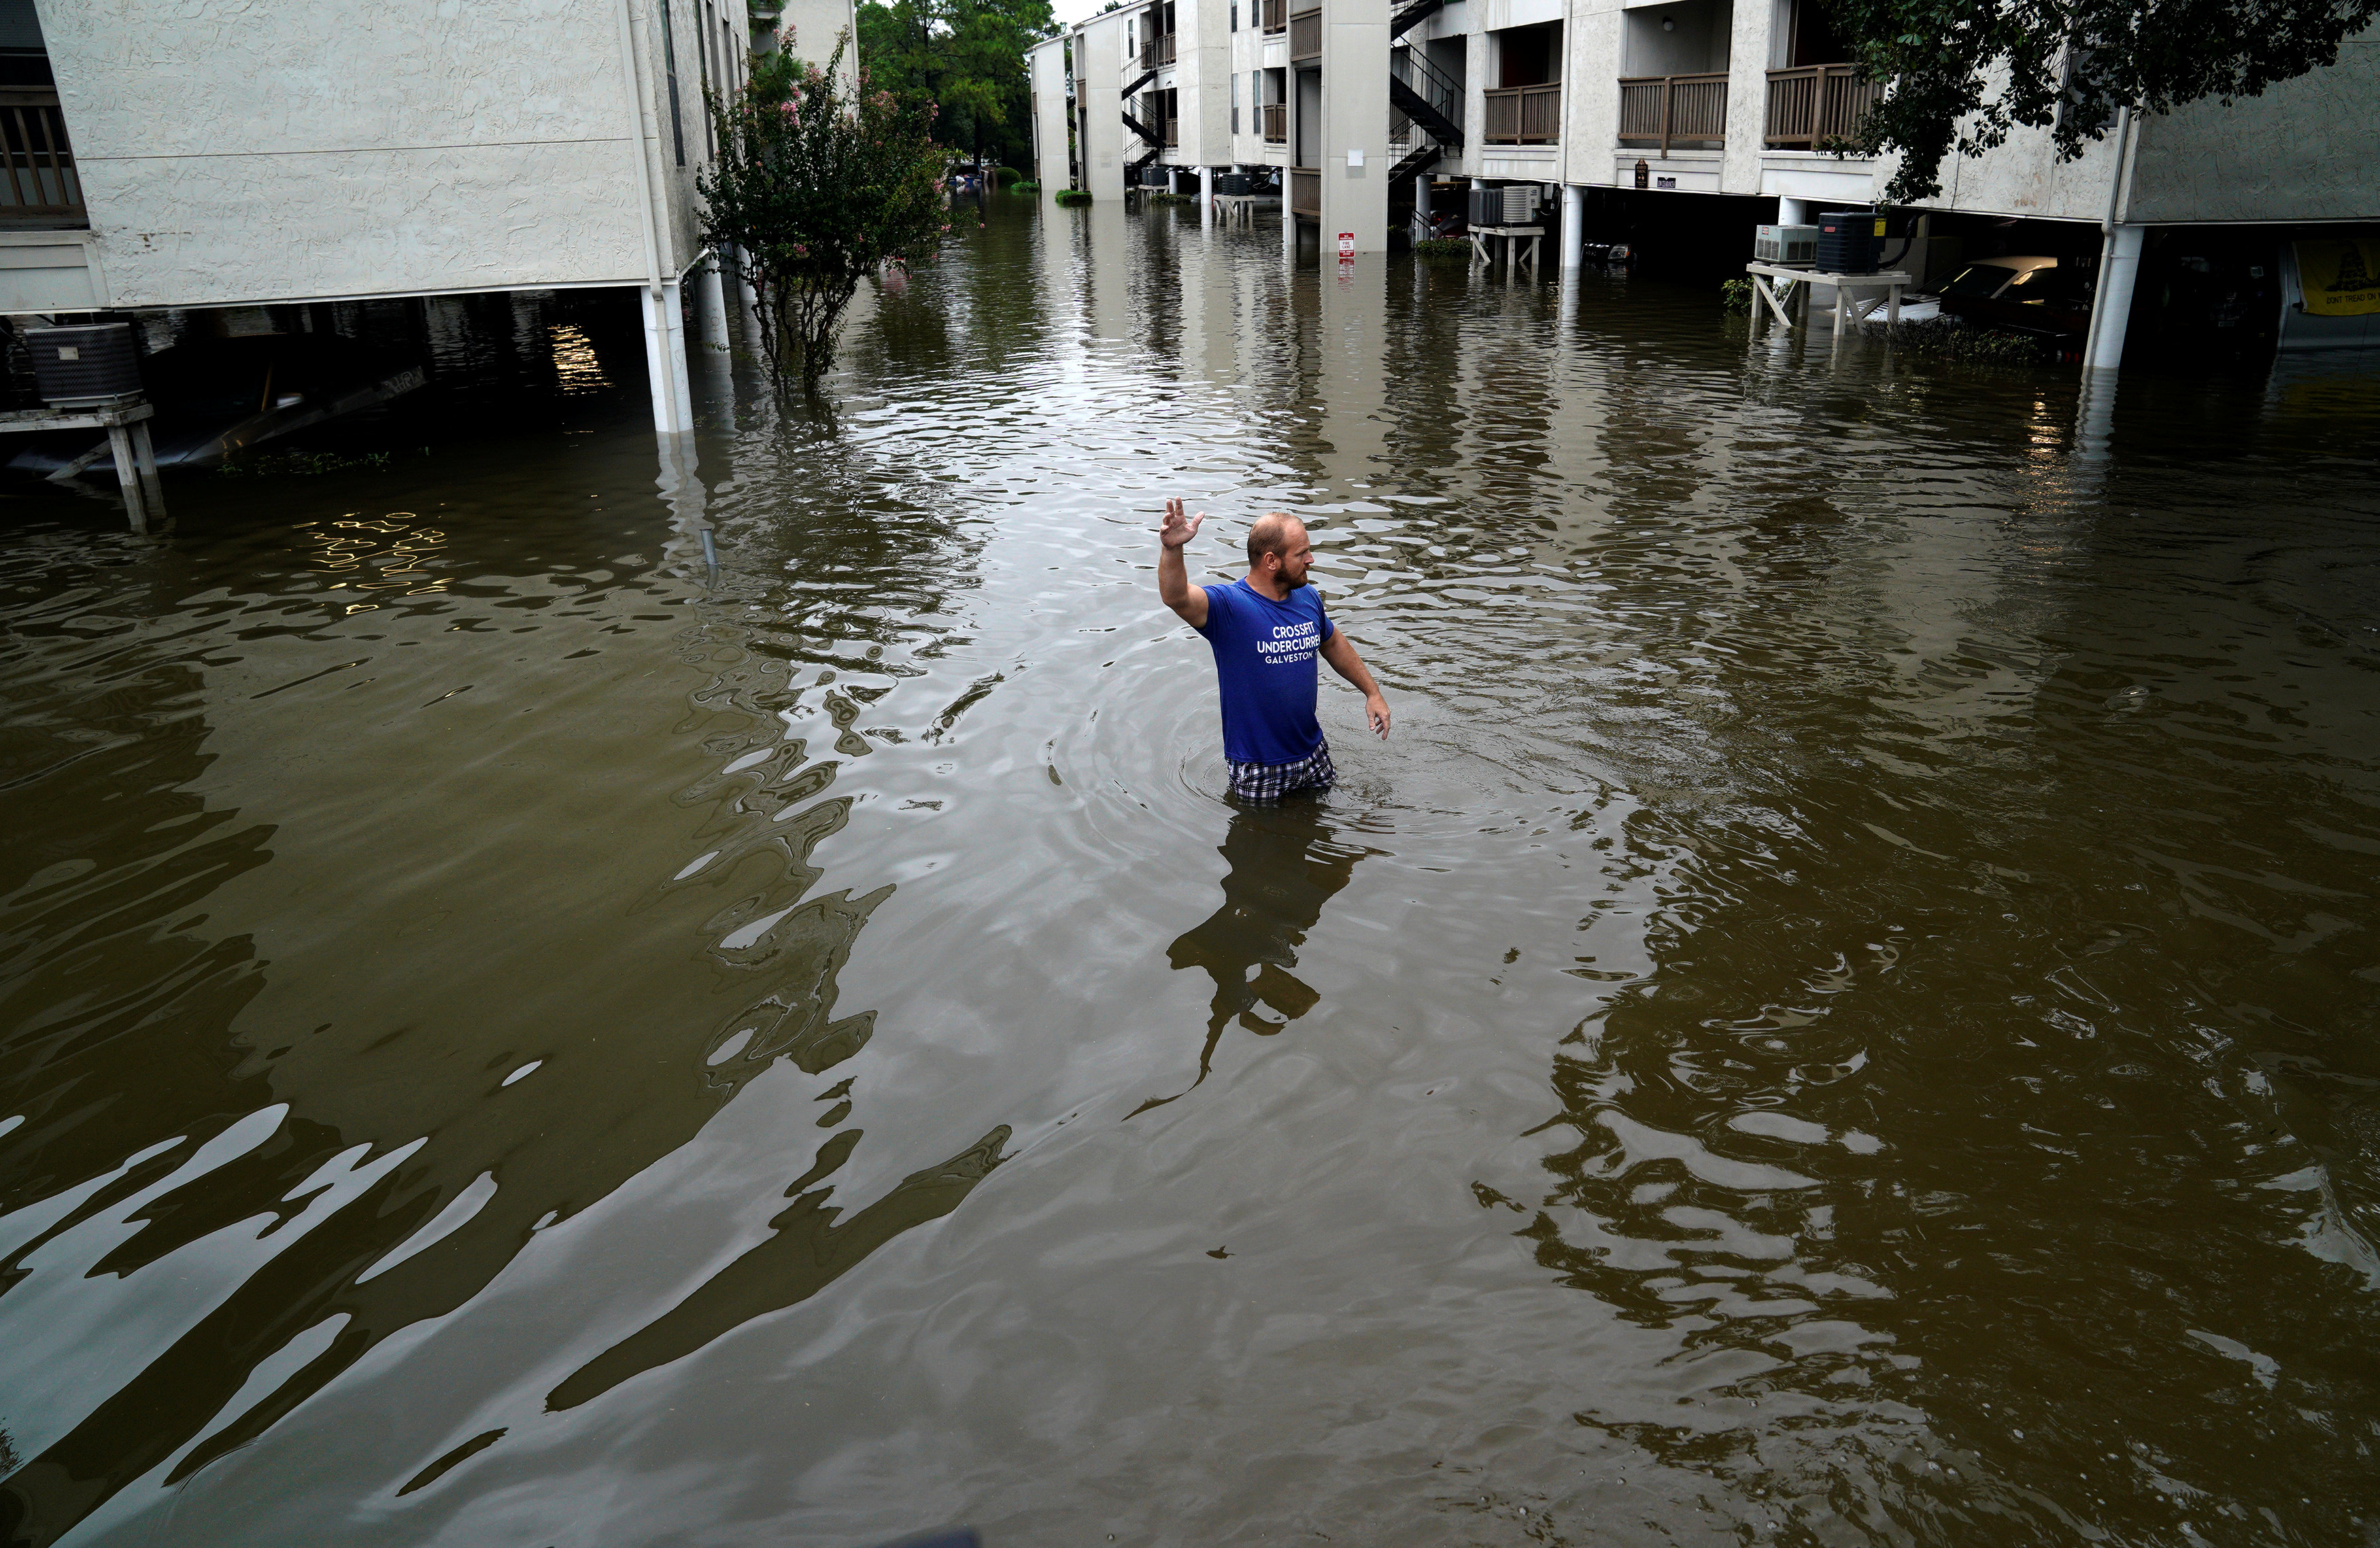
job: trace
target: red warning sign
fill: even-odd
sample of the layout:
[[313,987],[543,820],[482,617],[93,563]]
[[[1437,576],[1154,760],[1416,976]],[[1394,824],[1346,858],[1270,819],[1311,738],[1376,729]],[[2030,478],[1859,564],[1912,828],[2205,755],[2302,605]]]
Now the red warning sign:
[[1354,256],[1355,247],[1354,234],[1342,232],[1338,237],[1339,258],[1343,261],[1352,261]]

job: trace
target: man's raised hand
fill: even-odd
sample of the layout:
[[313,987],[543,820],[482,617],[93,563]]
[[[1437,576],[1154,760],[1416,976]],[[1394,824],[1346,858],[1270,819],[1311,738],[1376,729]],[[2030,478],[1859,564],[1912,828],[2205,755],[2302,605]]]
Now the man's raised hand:
[[1163,522],[1160,529],[1160,542],[1166,550],[1180,550],[1192,539],[1206,518],[1206,513],[1201,513],[1194,517],[1185,516],[1184,502],[1179,497],[1167,500]]

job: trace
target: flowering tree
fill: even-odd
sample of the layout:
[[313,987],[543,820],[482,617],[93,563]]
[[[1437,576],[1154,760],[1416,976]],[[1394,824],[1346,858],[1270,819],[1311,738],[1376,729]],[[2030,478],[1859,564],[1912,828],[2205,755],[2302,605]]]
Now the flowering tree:
[[710,99],[721,146],[717,168],[698,176],[708,241],[735,246],[755,296],[770,371],[781,387],[795,358],[805,393],[812,395],[834,357],[838,322],[859,282],[887,265],[905,267],[928,256],[949,226],[939,175],[944,154],[928,137],[936,110],[871,89],[866,70],[854,80],[841,68],[850,40],[846,32],[825,67],[782,54],[755,59],[749,82],[733,97]]

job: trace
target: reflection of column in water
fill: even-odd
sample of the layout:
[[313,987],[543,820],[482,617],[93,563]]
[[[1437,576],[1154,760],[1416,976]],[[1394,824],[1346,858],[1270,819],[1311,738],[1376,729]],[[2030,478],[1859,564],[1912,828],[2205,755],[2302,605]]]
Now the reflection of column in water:
[[[1278,807],[1236,811],[1220,852],[1230,865],[1222,882],[1223,902],[1206,921],[1178,937],[1167,949],[1172,967],[1203,969],[1214,983],[1207,1034],[1191,1090],[1206,1079],[1224,1030],[1233,1021],[1257,1035],[1274,1035],[1319,1003],[1318,993],[1289,971],[1297,965],[1297,949],[1317,924],[1328,900],[1347,886],[1355,865],[1368,851],[1339,842],[1317,802],[1294,799]],[[1144,1102],[1135,1113],[1173,1101],[1187,1092]]]
[[2113,416],[2118,386],[2118,372],[2110,369],[2082,372],[2078,401],[2076,441],[2076,460],[2087,462],[2104,461],[2109,456]]
[[712,566],[705,487],[699,475],[698,449],[692,432],[656,434],[659,466],[655,485],[672,514],[673,535],[663,546],[666,566],[677,573],[708,575]]

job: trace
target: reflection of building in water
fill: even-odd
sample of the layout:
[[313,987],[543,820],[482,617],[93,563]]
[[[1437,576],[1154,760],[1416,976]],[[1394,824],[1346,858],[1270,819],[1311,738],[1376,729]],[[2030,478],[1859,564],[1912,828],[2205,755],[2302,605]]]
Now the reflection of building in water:
[[[1202,968],[1215,983],[1207,1033],[1193,1089],[1207,1077],[1225,1029],[1233,1022],[1258,1035],[1273,1035],[1315,1008],[1319,994],[1291,972],[1297,964],[1297,949],[1318,921],[1326,902],[1348,884],[1354,865],[1368,851],[1339,841],[1317,803],[1293,800],[1281,806],[1235,812],[1220,852],[1231,866],[1221,882],[1225,901],[1206,921],[1179,937],[1168,949],[1174,969]],[[1178,1094],[1144,1102],[1135,1113],[1178,1099]]]

